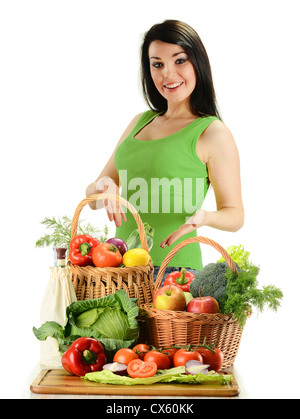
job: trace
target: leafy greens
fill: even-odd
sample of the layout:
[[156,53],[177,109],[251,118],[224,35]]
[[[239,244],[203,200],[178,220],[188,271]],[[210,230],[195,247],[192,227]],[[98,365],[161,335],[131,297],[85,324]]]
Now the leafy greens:
[[227,286],[226,287],[226,294],[222,301],[222,313],[234,313],[235,318],[237,318],[241,327],[243,327],[247,318],[247,312],[250,313],[252,305],[262,312],[266,306],[275,311],[280,307],[280,301],[283,297],[283,294],[281,290],[273,285],[264,286],[260,290],[257,278],[260,268],[248,262],[246,262],[243,270],[239,271],[238,274],[234,273],[228,268],[226,271]]
[[[259,267],[254,265],[250,260],[250,252],[246,251],[244,247],[240,244],[239,246],[231,246],[226,249],[227,252],[238,266],[238,273],[233,273],[229,267],[226,269],[225,276],[226,287],[225,294],[219,301],[222,314],[233,313],[238,320],[240,326],[244,327],[247,317],[247,313],[251,312],[253,306],[262,312],[266,306],[275,311],[280,307],[280,301],[283,297],[282,291],[273,285],[264,286],[260,290],[257,278],[260,271]],[[222,257],[217,262],[222,263],[225,259]]]
[[123,290],[118,290],[115,294],[111,294],[102,298],[79,301],[75,302],[68,306],[66,312],[67,322],[64,328],[56,322],[46,322],[38,329],[34,327],[33,331],[38,340],[45,341],[48,336],[55,338],[58,342],[59,350],[62,354],[78,337],[92,337],[101,341],[107,351],[112,351],[127,347],[135,342],[139,334],[139,328],[137,320],[139,310],[136,304],[137,298],[129,298],[128,294]]
[[207,382],[211,382],[223,384],[232,380],[233,376],[229,374],[221,374],[211,371],[206,375],[201,373],[194,375],[189,375],[185,374],[185,366],[177,367],[166,370],[158,370],[156,374],[152,377],[142,378],[133,378],[126,376],[120,376],[108,370],[104,370],[86,374],[83,378],[87,380],[103,384],[128,385],[149,385],[157,383],[167,383],[171,382],[180,383],[198,384]]
[[[246,265],[249,260],[250,252],[245,250],[244,245],[243,247],[240,243],[239,246],[233,245],[227,248],[226,250],[229,255],[233,260],[241,269],[245,269]],[[216,262],[223,262],[225,261],[224,257],[222,257]]]

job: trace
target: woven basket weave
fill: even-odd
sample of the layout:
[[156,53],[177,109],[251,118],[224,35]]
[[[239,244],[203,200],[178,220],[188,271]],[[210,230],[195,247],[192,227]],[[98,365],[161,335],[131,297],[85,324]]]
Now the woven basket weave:
[[[110,294],[114,294],[118,290],[122,289],[128,294],[130,298],[137,298],[138,307],[142,304],[151,304],[153,301],[153,291],[154,287],[153,276],[153,266],[151,260],[147,266],[141,266],[116,268],[112,267],[102,268],[91,266],[81,266],[75,265],[68,261],[68,265],[70,266],[72,282],[76,293],[77,300],[83,300],[103,297]],[[143,223],[137,211],[131,204],[121,197],[112,194],[104,193],[102,194],[94,194],[82,200],[76,209],[72,222],[71,240],[77,235],[78,222],[80,214],[84,206],[89,203],[101,199],[112,199],[122,204],[130,210],[137,224],[139,232],[142,248],[148,252],[149,250]]]
[[[224,358],[222,369],[227,368],[233,364],[237,354],[239,347],[243,330],[232,314],[206,314],[190,313],[183,311],[160,310],[151,307],[151,304],[145,304],[141,307],[140,316],[143,320],[145,329],[144,334],[147,340],[147,343],[158,348],[176,345],[198,345],[203,343],[205,337],[207,342],[213,344],[223,352]],[[155,292],[161,287],[163,276],[168,263],[179,250],[188,244],[197,242],[207,244],[213,247],[220,252],[233,272],[237,272],[236,266],[224,248],[212,240],[200,236],[198,237],[190,238],[183,241],[172,249],[166,257],[161,266],[156,279],[155,286]]]

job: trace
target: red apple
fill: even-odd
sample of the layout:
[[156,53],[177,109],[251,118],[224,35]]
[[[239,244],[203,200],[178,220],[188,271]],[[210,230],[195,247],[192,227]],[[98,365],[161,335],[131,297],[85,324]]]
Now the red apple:
[[219,313],[219,305],[217,301],[213,297],[207,296],[203,297],[199,296],[191,300],[188,304],[186,310],[187,312],[196,313],[203,313],[210,314]]
[[168,285],[161,288],[155,293],[153,301],[155,309],[184,311],[186,307],[186,299],[183,291],[179,288],[173,285]]

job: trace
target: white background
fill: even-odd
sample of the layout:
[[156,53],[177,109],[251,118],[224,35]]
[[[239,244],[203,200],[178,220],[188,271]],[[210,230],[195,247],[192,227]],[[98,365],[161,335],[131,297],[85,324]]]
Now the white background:
[[[299,354],[299,215],[298,206],[299,176],[299,131],[298,126],[300,61],[298,56],[299,46],[298,1],[240,0],[134,1],[21,1],[7,0],[0,3],[0,55],[1,221],[1,397],[21,397],[28,375],[39,359],[39,344],[32,332],[32,326],[39,326],[40,305],[49,277],[49,268],[53,263],[52,249],[35,249],[35,241],[46,232],[39,222],[46,216],[72,216],[78,203],[84,198],[86,186],[98,176],[123,131],[134,116],[146,109],[139,85],[139,50],[143,34],[154,24],[170,18],[185,21],[198,31],[210,58],[218,101],[223,119],[234,135],[240,152],[244,202],[246,214],[245,226],[237,233],[223,232],[203,227],[199,234],[213,239],[224,246],[242,243],[251,252],[252,260],[262,268],[259,277],[261,285],[275,284],[284,291],[284,300],[279,311],[253,315],[246,326],[235,365],[250,398],[300,397],[297,361]],[[82,217],[100,227],[108,225],[113,236],[114,229],[103,212],[84,208]],[[215,261],[219,256],[215,250],[203,248],[204,262]],[[213,192],[208,195],[203,208],[215,210]]]

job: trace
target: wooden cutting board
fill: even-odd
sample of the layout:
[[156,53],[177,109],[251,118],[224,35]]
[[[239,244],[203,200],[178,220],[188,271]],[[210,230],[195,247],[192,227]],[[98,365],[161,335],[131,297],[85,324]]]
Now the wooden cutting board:
[[58,394],[81,395],[116,395],[139,396],[187,396],[198,397],[205,396],[226,397],[237,396],[240,391],[234,376],[232,381],[224,385],[215,383],[197,384],[160,383],[149,385],[136,385],[132,386],[104,384],[95,383],[70,374],[63,369],[45,369],[40,372],[30,387],[31,392],[41,394]]

